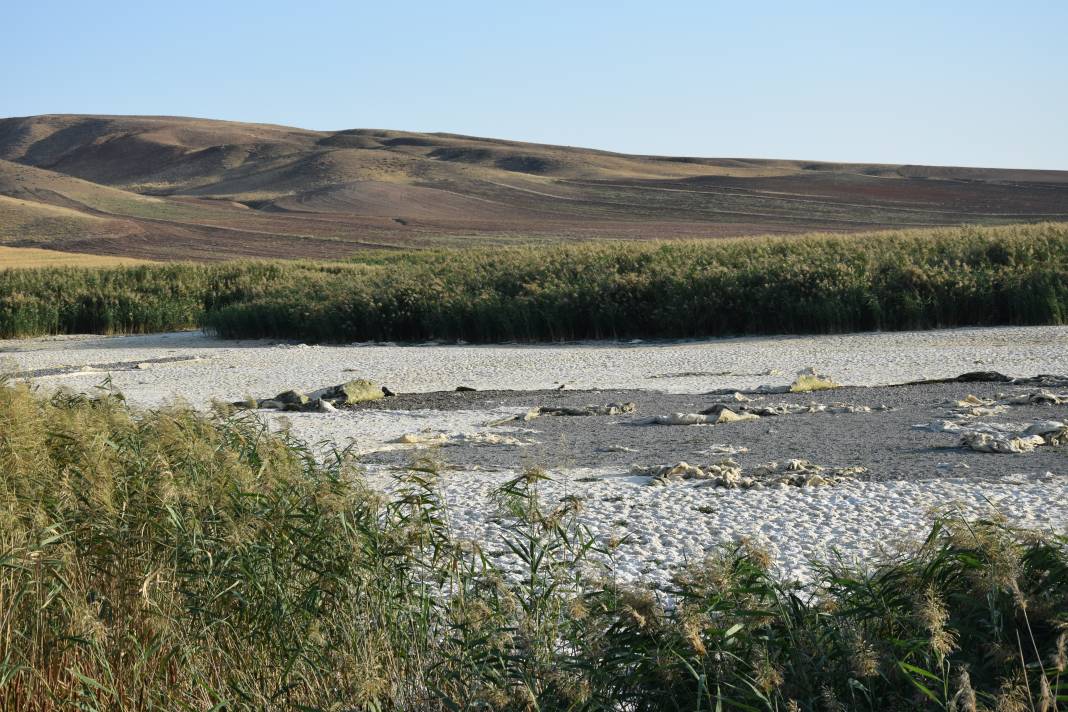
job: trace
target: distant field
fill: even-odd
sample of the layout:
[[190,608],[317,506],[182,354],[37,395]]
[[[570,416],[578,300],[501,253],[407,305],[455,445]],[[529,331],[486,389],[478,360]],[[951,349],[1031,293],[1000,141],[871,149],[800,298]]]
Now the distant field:
[[823,333],[1003,324],[1060,324],[1068,322],[1068,222],[1009,227],[951,229],[713,241],[625,242],[409,252],[370,252],[351,262],[247,262],[8,270],[0,272],[0,337],[63,333],[142,333],[203,326],[229,338],[268,337],[320,341],[459,339],[478,342],[701,337],[744,334]]
[[12,269],[68,266],[83,267],[106,267],[124,265],[145,264],[144,260],[112,256],[62,252],[35,248],[17,248],[0,246],[0,269]]
[[168,261],[217,261],[231,259],[344,259],[372,250],[623,240],[697,239],[770,234],[837,233],[1068,220],[1068,172],[748,159],[647,156],[465,136],[368,129],[322,132],[289,127],[172,117],[58,115],[0,119],[0,243]]

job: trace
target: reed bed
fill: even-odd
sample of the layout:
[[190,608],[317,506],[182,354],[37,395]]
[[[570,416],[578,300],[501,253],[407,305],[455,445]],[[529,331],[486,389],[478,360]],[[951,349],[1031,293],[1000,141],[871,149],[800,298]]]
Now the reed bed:
[[152,266],[89,270],[75,268],[0,271],[0,337],[59,333],[137,333],[202,326],[227,338],[269,337],[323,342],[453,340],[483,342],[634,338],[667,338],[780,333],[824,333],[1004,324],[1061,324],[1068,321],[1068,223],[905,231],[843,236],[819,235],[692,242],[612,243],[370,254],[348,263],[246,263]]
[[880,329],[895,330],[990,324],[1059,324],[1068,316],[1068,225],[1046,225],[1015,228],[985,228],[846,236],[643,244],[592,243],[575,246],[439,252],[400,257],[377,265],[379,271],[348,281],[340,273],[295,283],[288,289],[225,305],[205,315],[205,325],[224,336],[287,337],[315,341],[458,339],[475,342],[631,338],[665,338],[778,333],[826,333]]
[[256,418],[175,408],[135,412],[107,387],[92,396],[62,393],[46,399],[24,386],[0,386],[0,710],[303,710],[1024,710],[1049,712],[1068,708],[1068,539],[1013,530],[996,521],[941,520],[923,546],[863,573],[829,562],[810,589],[776,580],[763,553],[740,541],[679,575],[667,593],[617,582],[613,576],[614,542],[597,540],[581,524],[581,501],[544,502],[538,492],[546,474],[534,469],[501,488],[499,498],[512,563],[499,566],[474,543],[452,540],[432,463],[415,463],[390,498],[369,491],[345,451],[321,461],[284,433],[273,434]]

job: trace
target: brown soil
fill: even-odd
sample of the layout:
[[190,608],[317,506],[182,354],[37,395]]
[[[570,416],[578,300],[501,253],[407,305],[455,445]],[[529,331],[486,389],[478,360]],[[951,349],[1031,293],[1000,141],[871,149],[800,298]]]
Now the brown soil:
[[711,238],[742,235],[1068,220],[1068,172],[737,159],[666,158],[451,135],[361,129],[322,133],[287,127],[168,117],[60,116],[0,119],[0,244],[152,259],[216,260],[249,257],[343,258],[363,249],[593,239]]

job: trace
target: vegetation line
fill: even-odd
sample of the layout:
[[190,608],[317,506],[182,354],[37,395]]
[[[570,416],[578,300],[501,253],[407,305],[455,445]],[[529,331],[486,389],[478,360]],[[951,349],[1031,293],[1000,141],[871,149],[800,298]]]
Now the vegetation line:
[[632,338],[668,338],[781,333],[825,333],[1005,324],[1061,324],[1068,321],[1068,222],[1020,226],[928,229],[863,234],[651,243],[631,242],[399,252],[372,251],[346,263],[252,262],[211,265],[176,264],[103,269],[66,268],[0,271],[0,337],[63,333],[139,333],[203,326],[227,338],[269,337],[331,342],[436,339],[481,342]]

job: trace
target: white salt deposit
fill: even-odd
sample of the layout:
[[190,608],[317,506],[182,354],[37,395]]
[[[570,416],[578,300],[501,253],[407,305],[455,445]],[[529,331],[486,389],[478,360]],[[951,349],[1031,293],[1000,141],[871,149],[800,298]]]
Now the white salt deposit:
[[[1009,524],[1040,530],[1065,532],[1068,522],[1068,475],[1016,473],[1000,481],[975,481],[962,478],[878,483],[853,481],[827,487],[782,487],[757,491],[703,487],[700,483],[678,482],[664,488],[646,486],[647,478],[629,477],[618,471],[571,470],[549,472],[553,480],[540,484],[543,498],[549,506],[570,495],[582,498],[581,522],[603,541],[623,539],[615,558],[615,571],[620,580],[665,583],[679,567],[702,562],[721,545],[745,537],[770,552],[778,573],[803,582],[811,578],[812,561],[829,562],[839,558],[851,564],[868,565],[921,540],[930,530],[933,513],[958,514],[970,517],[1004,517]],[[450,520],[457,537],[480,541],[485,550],[507,562],[505,521],[495,502],[494,491],[517,473],[450,472],[442,476],[440,490],[450,509]],[[389,473],[383,470],[368,474],[370,482],[388,488]]]
[[[320,451],[328,447],[349,448],[356,454],[365,454],[387,450],[413,449],[421,444],[426,444],[471,441],[493,435],[502,436],[502,446],[519,441],[514,437],[525,429],[495,426],[490,433],[486,423],[523,412],[521,408],[500,408],[492,410],[460,410],[450,411],[428,410],[339,410],[328,413],[287,412],[283,415],[261,410],[260,415],[269,419],[275,429],[286,427],[295,436]],[[421,436],[409,438],[410,442],[403,442],[406,436]]]
[[[576,389],[636,388],[677,393],[700,393],[719,388],[755,388],[761,385],[789,385],[798,371],[813,366],[843,385],[882,385],[926,378],[949,377],[974,370],[997,370],[1013,375],[1068,372],[1068,326],[975,328],[918,332],[867,333],[827,336],[754,337],[636,345],[600,342],[550,345],[442,346],[397,346],[393,345],[321,346],[276,345],[261,341],[223,341],[195,332],[123,337],[69,337],[0,341],[0,358],[7,357],[21,370],[120,362],[145,362],[155,358],[201,356],[201,360],[147,365],[145,369],[113,372],[114,383],[135,402],[153,404],[180,396],[195,406],[215,398],[235,400],[248,395],[275,393],[291,388],[314,388],[364,376],[401,393],[451,390],[460,385],[483,389],[545,389],[563,385]],[[93,386],[107,374],[94,372],[51,379],[78,388]]]
[[[203,409],[214,399],[229,401],[296,388],[309,390],[364,376],[401,393],[452,390],[459,385],[481,389],[630,388],[699,394],[714,389],[788,385],[797,371],[812,365],[844,385],[877,385],[957,375],[966,371],[997,370],[1011,375],[1068,374],[1068,326],[855,334],[835,336],[744,338],[673,343],[540,345],[536,346],[402,346],[378,344],[333,347],[221,341],[196,332],[128,337],[59,337],[0,342],[0,370],[7,372],[69,367],[76,372],[35,379],[43,389],[62,386],[86,392],[107,377],[136,406],[153,406],[178,400]],[[998,482],[958,479],[928,479],[875,483],[847,482],[832,487],[726,490],[676,483],[668,487],[645,487],[646,478],[627,477],[623,472],[567,471],[544,487],[549,500],[576,494],[584,499],[583,521],[602,539],[625,538],[616,556],[619,577],[663,583],[682,564],[701,561],[720,543],[747,536],[768,549],[780,573],[803,580],[810,575],[810,560],[827,560],[837,554],[864,563],[926,534],[932,510],[953,510],[972,517],[998,512],[1015,525],[1062,531],[1068,530],[1068,466],[1054,475],[1026,472]],[[274,427],[288,426],[300,438],[312,444],[352,445],[357,452],[418,446],[396,441],[411,433],[444,441],[479,440],[489,432],[509,436],[492,447],[516,447],[509,438],[529,439],[520,428],[489,428],[486,423],[524,412],[520,408],[492,408],[484,410],[370,410],[268,415]],[[490,473],[463,468],[445,474],[442,486],[457,537],[481,540],[489,552],[504,552],[503,530],[492,492],[516,472]],[[84,367],[118,362],[129,366],[80,372]],[[384,488],[390,480],[381,469],[368,476]]]

